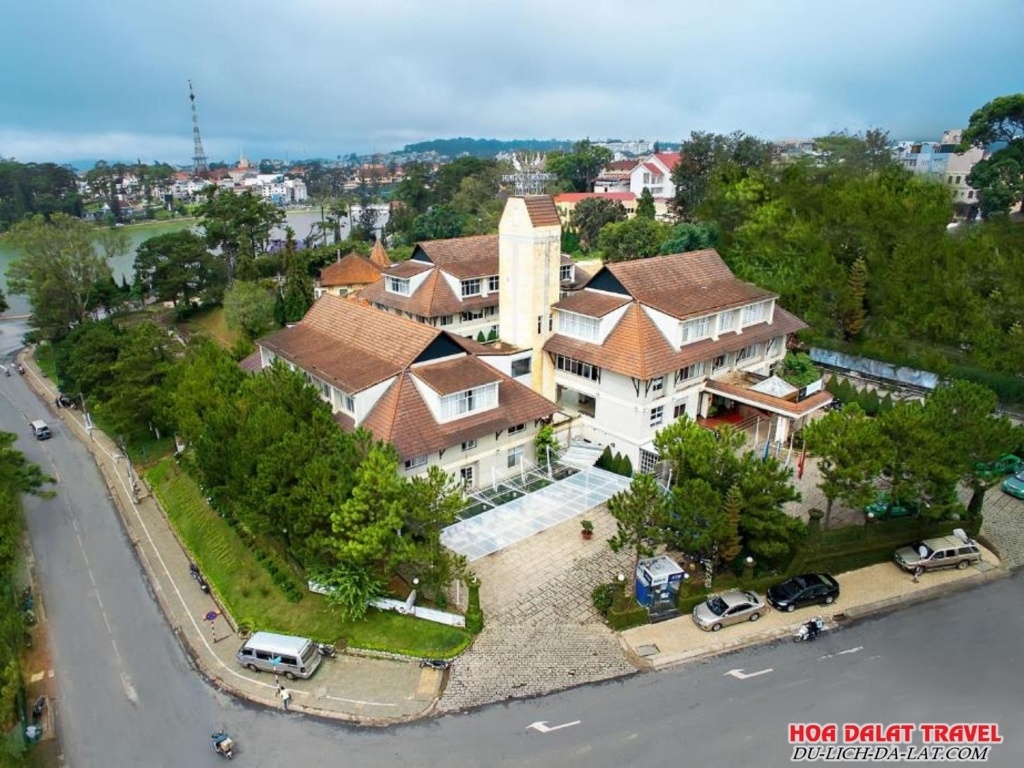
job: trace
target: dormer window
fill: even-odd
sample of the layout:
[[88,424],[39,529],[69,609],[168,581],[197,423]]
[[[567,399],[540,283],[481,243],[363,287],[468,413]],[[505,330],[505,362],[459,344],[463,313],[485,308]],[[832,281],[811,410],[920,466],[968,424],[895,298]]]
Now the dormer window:
[[761,322],[766,321],[769,313],[770,303],[766,301],[744,307],[742,323],[744,327]]
[[490,409],[497,405],[498,383],[491,383],[458,392],[441,398],[441,420],[446,421]]
[[558,314],[559,333],[583,340],[597,342],[599,339],[600,319],[571,312],[560,310]]
[[408,297],[411,293],[409,279],[393,276],[386,276],[386,291]]
[[721,313],[719,316],[719,332],[731,331],[736,330],[739,317],[739,310],[731,310]]
[[472,278],[474,279],[463,280],[461,283],[461,295],[463,298],[480,295],[481,291],[481,278]]
[[706,316],[683,322],[682,327],[682,338],[681,343],[685,344],[709,337],[711,330],[711,316]]
[[572,282],[574,279],[574,264],[569,264],[560,266],[560,282]]

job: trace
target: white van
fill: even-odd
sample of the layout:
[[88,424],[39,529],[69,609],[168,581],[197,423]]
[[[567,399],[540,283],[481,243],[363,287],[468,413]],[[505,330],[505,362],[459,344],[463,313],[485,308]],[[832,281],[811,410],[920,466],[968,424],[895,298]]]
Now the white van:
[[236,654],[236,660],[242,665],[254,672],[267,671],[282,674],[289,680],[311,677],[321,662],[321,656],[315,643],[306,638],[266,632],[255,632],[241,647]]
[[37,440],[45,440],[50,438],[52,434],[46,422],[42,420],[35,420],[30,423],[30,427]]

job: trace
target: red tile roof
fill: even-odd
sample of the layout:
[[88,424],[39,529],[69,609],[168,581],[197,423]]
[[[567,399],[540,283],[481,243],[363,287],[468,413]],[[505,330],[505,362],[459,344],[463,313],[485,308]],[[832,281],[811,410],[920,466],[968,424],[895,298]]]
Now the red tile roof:
[[631,192],[592,192],[588,193],[561,193],[553,197],[555,204],[571,204],[578,203],[584,199],[593,198],[613,200],[623,202],[631,202],[636,200],[636,195]]
[[663,168],[654,163],[648,162],[643,163],[643,167],[652,173],[659,176],[663,175],[665,172]]
[[606,265],[595,274],[595,278],[603,270],[610,272],[634,298],[642,303],[679,319],[696,316],[777,296],[772,292],[740,280],[734,276],[716,251],[708,249],[623,262]]
[[544,346],[545,351],[569,357],[636,378],[648,379],[681,369],[691,364],[713,359],[718,355],[739,350],[753,343],[761,342],[806,328],[806,324],[779,307],[775,307],[773,323],[761,323],[745,328],[741,334],[733,333],[721,334],[717,340],[708,339],[685,345],[677,351],[664,336],[639,303],[634,302],[602,344],[590,343],[559,334],[553,335]]
[[654,155],[669,171],[672,171],[681,159],[681,153],[658,153]]
[[422,251],[430,261],[446,272],[461,280],[498,274],[498,235],[486,235],[419,242],[415,248]]
[[799,402],[758,392],[730,382],[721,380],[709,380],[705,385],[706,390],[720,394],[731,399],[741,399],[776,411],[780,411],[790,416],[799,417],[819,409],[832,400],[832,396],[828,392],[820,391]]
[[614,161],[606,165],[604,170],[615,171],[631,171],[637,164],[637,160],[630,160],[626,160]]
[[447,360],[418,365],[412,368],[412,373],[434,391],[442,396],[459,392],[486,384],[498,382],[503,378],[498,371],[482,361],[472,357],[455,357]]
[[593,317],[601,317],[631,301],[627,296],[609,294],[596,291],[584,291],[571,294],[562,299],[553,306],[557,309]]
[[561,222],[551,197],[548,195],[539,195],[524,197],[527,210],[533,227],[561,226]]
[[392,264],[380,240],[378,238],[375,242],[370,255],[370,261],[381,269],[388,269]]
[[300,323],[260,339],[258,344],[286,360],[350,393],[355,393],[395,375],[408,366],[443,332],[425,325],[377,310],[327,293],[317,300]]
[[[497,291],[489,292],[487,296],[480,295],[463,298],[457,296],[439,270],[433,269],[420,286],[411,296],[404,296],[387,291],[383,277],[376,282],[366,287],[360,294],[361,299],[402,312],[406,312],[420,317],[433,318],[456,314],[465,311],[498,306],[499,295]],[[402,272],[419,273],[424,269],[414,269],[412,260],[394,266],[387,274],[397,274],[401,276],[410,276]]]
[[557,406],[526,387],[500,374],[498,407],[487,411],[444,423],[437,423],[412,378],[420,374],[418,369],[402,373],[391,385],[361,425],[372,432],[375,438],[393,443],[402,459],[427,455],[459,445],[463,442],[489,435],[519,424],[547,418],[558,410]]
[[379,278],[382,269],[360,254],[352,252],[335,262],[321,269],[320,285],[327,287],[361,285],[366,285],[373,282]]

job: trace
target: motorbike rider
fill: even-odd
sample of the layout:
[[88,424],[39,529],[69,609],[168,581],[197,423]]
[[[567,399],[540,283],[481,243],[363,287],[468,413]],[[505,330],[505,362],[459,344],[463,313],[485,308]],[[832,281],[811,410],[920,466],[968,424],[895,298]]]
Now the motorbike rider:
[[824,630],[824,621],[819,617],[815,617],[808,621],[805,625],[808,637],[813,638],[817,637]]

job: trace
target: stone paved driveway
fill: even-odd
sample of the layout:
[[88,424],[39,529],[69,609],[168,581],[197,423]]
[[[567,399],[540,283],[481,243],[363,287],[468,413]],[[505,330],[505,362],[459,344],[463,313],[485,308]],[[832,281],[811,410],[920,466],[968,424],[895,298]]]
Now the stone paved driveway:
[[[549,529],[511,547],[472,563],[472,568],[482,580],[481,601],[487,624],[472,648],[453,665],[447,689],[439,704],[440,711],[453,711],[511,698],[536,696],[576,685],[621,676],[636,671],[620,648],[618,637],[601,622],[590,603],[590,592],[596,584],[614,580],[619,571],[631,579],[631,557],[627,554],[613,554],[605,542],[615,531],[615,522],[602,507]],[[983,537],[1008,569],[1024,565],[1024,503],[1001,492],[997,486],[986,494]],[[787,512],[806,520],[809,508],[826,508],[823,495],[816,485],[820,480],[815,461],[807,460],[803,478],[796,482],[803,495],[802,501],[787,505]],[[863,523],[863,512],[836,504],[832,517],[833,527]],[[595,522],[595,538],[587,543],[581,540],[578,520],[585,516]],[[896,568],[890,576],[907,580]],[[964,504],[970,495],[962,489]]]
[[602,507],[586,513],[595,525],[595,537],[589,541],[581,540],[579,519],[569,520],[507,549],[474,562],[471,567],[481,579],[481,602],[486,618],[485,627],[470,650],[455,662],[439,709],[453,711],[500,700],[534,696],[577,685],[621,676],[636,671],[621,651],[617,637],[601,621],[591,605],[590,592],[597,584],[614,580],[619,572],[629,576],[632,564],[630,555],[612,553],[605,540],[615,532],[615,522]]

